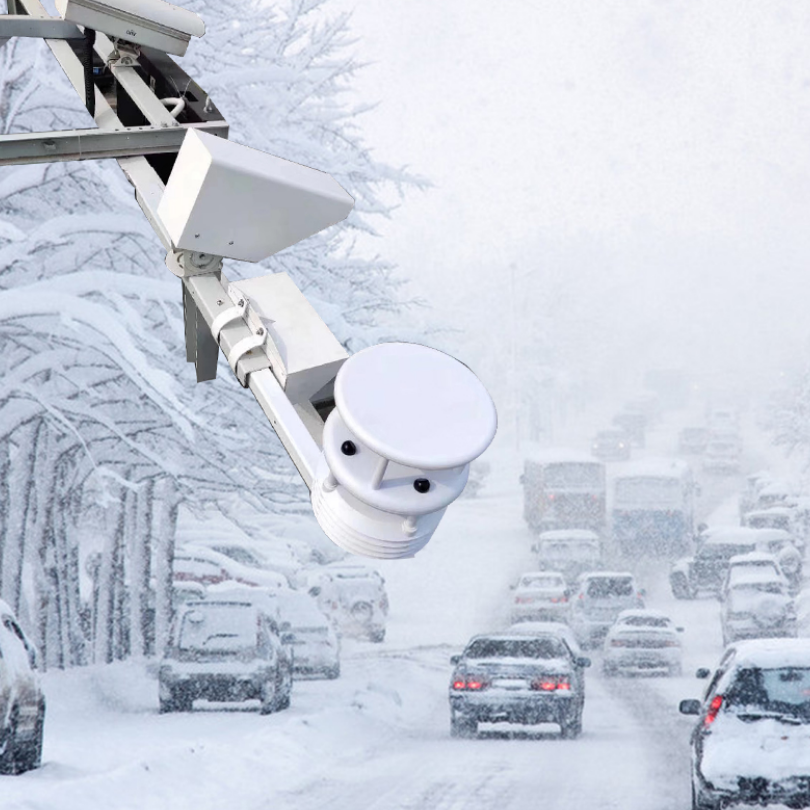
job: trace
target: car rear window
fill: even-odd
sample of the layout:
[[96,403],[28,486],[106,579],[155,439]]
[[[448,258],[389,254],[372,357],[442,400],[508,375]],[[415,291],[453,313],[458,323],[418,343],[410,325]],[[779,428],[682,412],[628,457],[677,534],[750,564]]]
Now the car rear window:
[[257,624],[255,608],[246,604],[220,604],[209,606],[195,606],[183,615],[178,634],[178,648],[186,650],[191,649],[218,652],[228,652],[255,647],[257,638]]
[[638,627],[666,628],[670,626],[670,622],[668,619],[660,617],[636,616],[631,616],[622,620],[622,624],[627,626]]
[[566,649],[564,645],[559,639],[551,638],[535,638],[533,639],[477,639],[471,643],[465,652],[465,657],[474,659],[495,658],[524,658],[549,659],[565,657]]
[[520,581],[520,587],[527,588],[537,588],[535,589],[562,587],[564,582],[560,576],[540,575],[523,576]]
[[613,577],[611,578],[604,578],[594,579],[589,582],[587,590],[587,595],[592,598],[605,598],[633,596],[633,584],[631,579],[626,577]]

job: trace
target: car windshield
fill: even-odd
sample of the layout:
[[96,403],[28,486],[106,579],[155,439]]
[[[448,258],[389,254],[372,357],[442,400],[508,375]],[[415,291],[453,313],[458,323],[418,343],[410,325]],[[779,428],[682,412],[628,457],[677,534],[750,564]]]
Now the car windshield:
[[214,605],[196,605],[182,615],[178,636],[178,647],[182,650],[199,650],[215,652],[230,652],[255,646],[257,634],[256,610],[247,604],[222,604]]
[[753,544],[749,544],[705,543],[700,549],[696,556],[702,560],[721,560],[728,561],[731,557],[743,554],[748,553],[754,550]]
[[602,578],[592,579],[588,584],[587,591],[587,595],[592,598],[600,598],[623,597],[632,596],[634,591],[632,580],[628,577],[612,577],[610,578]]
[[565,657],[566,648],[561,640],[554,638],[510,639],[498,639],[484,638],[474,640],[465,651],[464,657],[470,659],[509,658],[550,659]]
[[741,714],[756,709],[767,712],[774,712],[792,714],[810,721],[810,668],[783,667],[771,669],[747,668],[739,671],[724,694],[724,703],[731,712]]

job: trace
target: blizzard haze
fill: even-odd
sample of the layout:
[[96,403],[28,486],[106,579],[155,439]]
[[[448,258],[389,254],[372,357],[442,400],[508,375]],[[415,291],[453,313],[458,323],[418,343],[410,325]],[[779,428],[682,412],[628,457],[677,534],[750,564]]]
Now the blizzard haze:
[[[805,45],[810,27],[810,10],[794,3],[582,2],[559,3],[415,2],[395,3],[346,1],[364,58],[373,63],[356,76],[359,97],[380,105],[362,118],[368,142],[378,157],[407,166],[436,184],[427,194],[408,194],[394,219],[382,227],[387,254],[398,260],[416,292],[433,304],[435,322],[472,328],[471,342],[494,370],[494,355],[508,356],[512,317],[547,320],[552,364],[594,373],[605,368],[614,381],[617,368],[635,375],[646,366],[679,365],[724,376],[726,386],[789,362],[808,337],[803,314],[806,283],[810,112],[810,62]],[[565,302],[563,309],[549,304],[549,294]],[[484,342],[473,335],[486,328]]]

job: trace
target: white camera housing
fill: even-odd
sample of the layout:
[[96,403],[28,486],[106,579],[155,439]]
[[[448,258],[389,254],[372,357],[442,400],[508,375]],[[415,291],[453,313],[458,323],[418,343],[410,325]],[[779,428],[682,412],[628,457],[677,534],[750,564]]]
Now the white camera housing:
[[257,262],[345,218],[353,208],[354,200],[331,175],[204,132],[189,129],[184,139],[157,210],[175,250],[186,250],[250,262]]
[[311,491],[314,515],[327,535],[339,546],[353,553],[384,559],[411,557],[429,541],[447,508],[463,491],[469,472],[469,464],[489,447],[497,428],[496,408],[482,383],[465,365],[440,351],[416,344],[392,343],[370,347],[352,356],[343,364],[335,380],[335,407],[324,424],[322,453]]
[[56,9],[65,20],[103,33],[110,37],[157,49],[166,53],[183,56],[186,52],[191,36],[202,37],[206,30],[201,18],[193,12],[173,5],[163,0],[55,0]]

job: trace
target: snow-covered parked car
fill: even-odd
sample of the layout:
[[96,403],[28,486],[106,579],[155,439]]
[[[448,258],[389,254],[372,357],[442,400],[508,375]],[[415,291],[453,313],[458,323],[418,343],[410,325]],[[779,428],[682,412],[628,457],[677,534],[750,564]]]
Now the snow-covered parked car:
[[329,620],[319,609],[315,600],[306,593],[294,591],[279,594],[278,601],[283,629],[292,635],[293,657],[293,672],[296,677],[324,677],[332,679],[340,676],[340,643],[333,626]]
[[464,737],[476,735],[479,722],[505,722],[526,724],[557,723],[564,738],[576,737],[581,733],[584,696],[576,670],[586,665],[583,659],[577,660],[567,645],[557,636],[528,637],[524,635],[501,633],[473,636],[462,654],[451,658],[454,669],[449,688],[451,715],[451,735]]
[[597,570],[601,567],[601,544],[598,536],[594,531],[583,529],[563,529],[541,532],[532,546],[532,550],[537,556],[537,565],[540,570],[560,571],[568,582],[573,583],[582,572]]
[[289,581],[283,573],[241,563],[231,557],[205,546],[188,544],[177,549],[173,561],[173,579],[184,581],[196,581],[209,585],[230,580],[246,585],[280,589],[289,587]]
[[721,615],[723,638],[725,644],[742,639],[780,637],[794,637],[798,634],[795,601],[788,595],[785,578],[766,569],[752,569],[735,574],[725,593]]
[[[777,805],[795,808],[810,806],[810,644],[805,640],[773,640],[741,641],[728,647],[701,700],[683,700],[680,705],[680,713],[700,716],[691,736],[692,756],[692,810],[717,810],[734,805]],[[708,677],[710,670],[698,670],[698,677]]]
[[682,658],[682,646],[679,633],[683,632],[683,628],[675,626],[669,617],[657,611],[649,610],[629,610],[621,612],[605,638],[603,662],[603,670],[606,675],[644,673],[677,675],[681,674]]
[[191,710],[194,699],[220,702],[259,699],[262,714],[289,707],[292,684],[292,662],[286,642],[292,644],[292,639],[281,639],[277,623],[252,601],[209,599],[185,604],[175,620],[169,646],[159,669],[159,700],[161,713]]
[[322,611],[336,623],[341,635],[366,638],[374,642],[384,641],[389,604],[382,576],[375,570],[364,565],[339,562],[310,571],[308,579],[310,595],[315,596]]
[[741,450],[738,442],[730,438],[713,438],[708,443],[704,452],[702,465],[704,470],[724,474],[732,474],[740,471],[741,461]]
[[582,648],[600,645],[618,616],[626,609],[644,609],[643,592],[639,588],[632,573],[628,572],[594,572],[581,575],[571,598],[571,608],[569,621]]
[[41,761],[45,711],[45,699],[41,689],[37,672],[37,657],[34,647],[23,632],[11,608],[6,602],[0,602],[0,774],[18,774],[39,767]]
[[522,575],[515,588],[511,613],[511,622],[528,621],[566,621],[568,613],[568,587],[562,574],[557,572],[535,572]]

